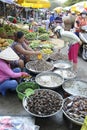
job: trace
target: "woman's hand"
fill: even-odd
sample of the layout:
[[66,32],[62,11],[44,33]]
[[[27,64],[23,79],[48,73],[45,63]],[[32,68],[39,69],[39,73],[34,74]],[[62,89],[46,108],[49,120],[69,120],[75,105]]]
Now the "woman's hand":
[[35,51],[36,56],[37,55],[41,54],[41,52],[39,51]]
[[25,72],[21,72],[21,76],[24,77],[28,77],[29,75],[29,74]]

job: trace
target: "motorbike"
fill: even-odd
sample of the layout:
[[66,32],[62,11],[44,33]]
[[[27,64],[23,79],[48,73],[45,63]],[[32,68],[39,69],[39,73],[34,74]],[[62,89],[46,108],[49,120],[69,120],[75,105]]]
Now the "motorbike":
[[82,58],[82,59],[86,61],[87,59],[87,24],[86,26],[82,26],[81,29],[81,33],[80,31],[79,35],[80,40],[81,38],[82,44],[80,47],[79,54]]

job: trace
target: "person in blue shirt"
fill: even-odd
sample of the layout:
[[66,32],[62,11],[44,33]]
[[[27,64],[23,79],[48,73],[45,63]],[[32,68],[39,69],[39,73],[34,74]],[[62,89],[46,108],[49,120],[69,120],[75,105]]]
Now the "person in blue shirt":
[[50,27],[53,22],[54,22],[55,18],[54,13],[52,11],[50,18]]

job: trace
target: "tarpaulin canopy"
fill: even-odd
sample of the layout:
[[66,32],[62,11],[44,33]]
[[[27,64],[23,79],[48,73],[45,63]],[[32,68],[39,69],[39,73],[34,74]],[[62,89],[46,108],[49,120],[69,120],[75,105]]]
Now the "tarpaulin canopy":
[[14,0],[0,0],[0,1],[5,3],[12,4],[14,3]]

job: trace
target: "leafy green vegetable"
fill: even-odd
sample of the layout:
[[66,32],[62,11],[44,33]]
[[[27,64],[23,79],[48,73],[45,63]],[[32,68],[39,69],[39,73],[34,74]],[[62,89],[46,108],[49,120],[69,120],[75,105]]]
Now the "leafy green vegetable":
[[39,33],[48,33],[45,28],[39,27],[38,30]]
[[26,94],[24,95],[28,97],[33,94],[34,94],[34,90],[30,88],[26,89],[24,93]]
[[27,33],[25,37],[27,38],[25,39],[31,40],[35,40],[37,36],[37,33],[33,32],[29,32],[31,33]]
[[10,44],[14,43],[13,42],[13,40],[11,39],[6,39],[6,41]]
[[41,35],[37,38],[40,40],[49,40],[49,34],[45,33]]
[[38,47],[40,43],[40,40],[35,40],[31,42],[30,47],[33,49]]
[[52,44],[44,44],[43,43],[42,48],[46,48],[53,49],[54,45]]

